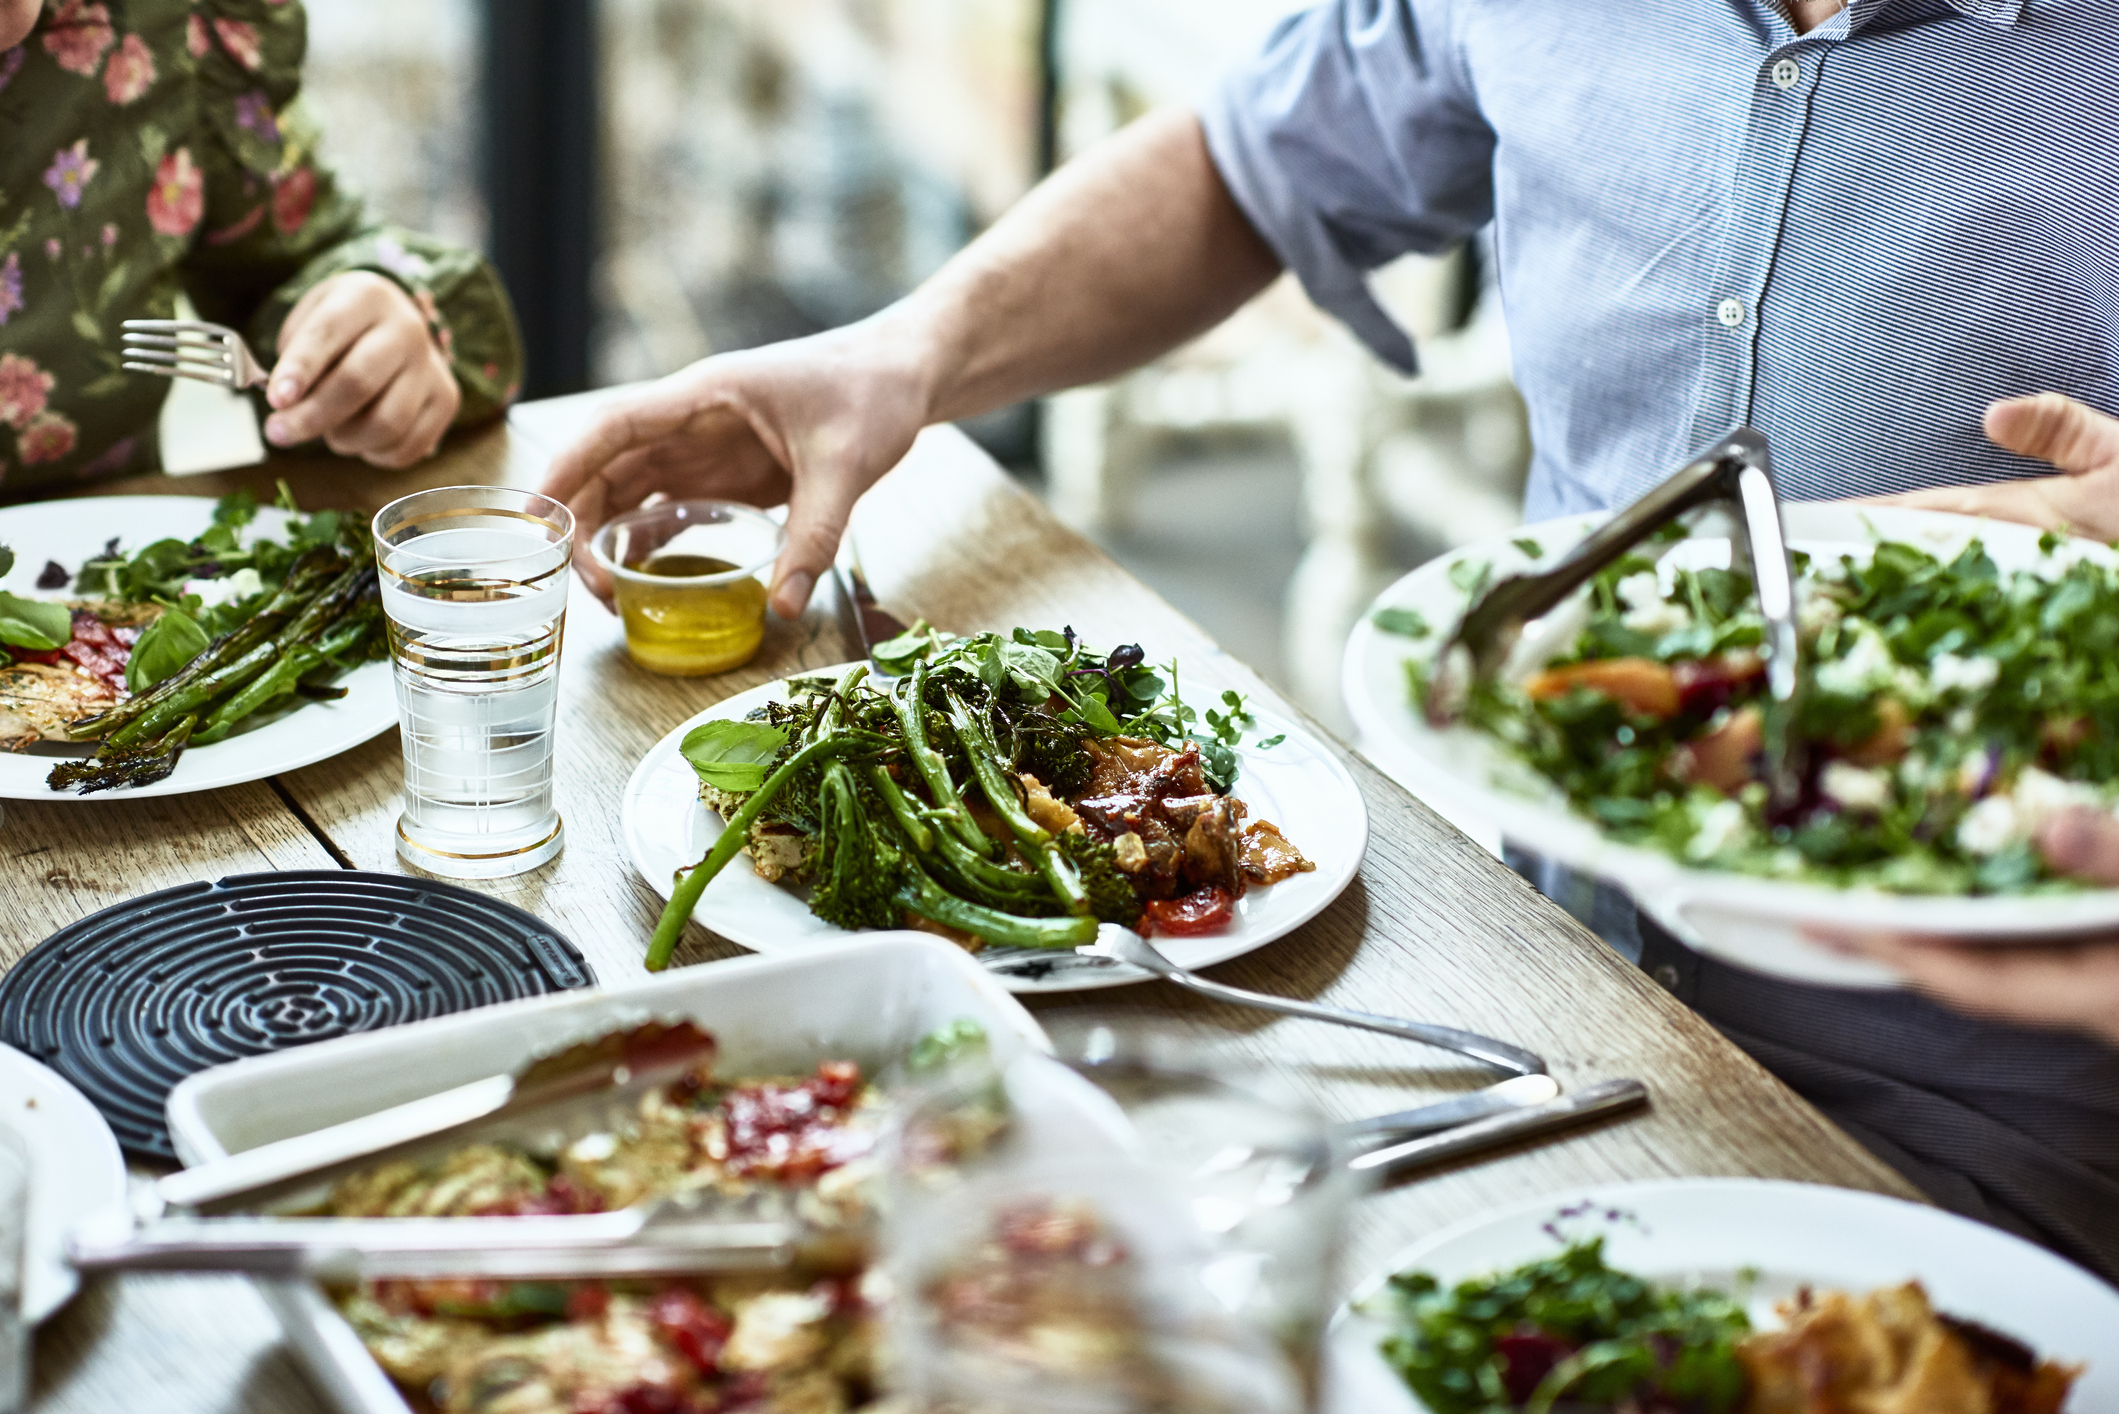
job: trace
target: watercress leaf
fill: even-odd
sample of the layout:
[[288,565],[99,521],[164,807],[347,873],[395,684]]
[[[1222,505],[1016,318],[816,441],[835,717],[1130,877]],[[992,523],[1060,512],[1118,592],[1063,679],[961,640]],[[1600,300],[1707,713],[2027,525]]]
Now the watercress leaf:
[[1413,609],[1398,607],[1386,607],[1375,610],[1370,616],[1370,621],[1375,627],[1384,632],[1416,640],[1426,638],[1431,632],[1431,626],[1422,614]]
[[1199,744],[1202,772],[1210,786],[1218,793],[1226,794],[1233,788],[1241,765],[1232,747],[1220,741],[1207,741]]
[[1121,724],[1098,694],[1091,690],[1077,692],[1069,696],[1072,707],[1064,716],[1076,719],[1100,734],[1112,735],[1120,734]]
[[1524,537],[1511,540],[1512,546],[1529,558],[1536,559],[1542,557],[1544,552],[1539,542],[1533,538]]
[[903,633],[874,646],[870,657],[878,669],[891,676],[904,676],[935,646],[937,635],[926,620],[922,619]]
[[1460,560],[1451,566],[1448,572],[1449,582],[1470,599],[1476,600],[1485,588],[1491,574],[1492,566],[1490,561]]
[[1278,734],[1258,741],[1255,745],[1256,749],[1264,750],[1273,748],[1283,743],[1286,739],[1286,734]]
[[23,598],[7,592],[0,592],[0,642],[34,651],[51,651],[64,646],[72,637],[72,613],[64,604]]
[[1063,634],[1049,630],[1037,630],[1030,636],[1035,645],[1063,656],[1071,652],[1073,646]]
[[180,609],[168,609],[145,629],[135,644],[126,667],[127,688],[134,694],[140,694],[176,673],[206,648],[210,640],[204,628],[189,614]]
[[1055,693],[1059,679],[1059,661],[1043,648],[1018,642],[1003,642],[996,645],[996,655],[1005,672],[1026,695],[1041,699]]
[[775,759],[788,742],[788,729],[763,723],[717,719],[703,724],[686,735],[679,749],[703,781],[727,792],[755,791],[763,784]]
[[248,526],[255,518],[259,508],[257,500],[253,493],[246,489],[240,490],[222,498],[217,502],[213,515],[214,527],[226,527],[232,530]]

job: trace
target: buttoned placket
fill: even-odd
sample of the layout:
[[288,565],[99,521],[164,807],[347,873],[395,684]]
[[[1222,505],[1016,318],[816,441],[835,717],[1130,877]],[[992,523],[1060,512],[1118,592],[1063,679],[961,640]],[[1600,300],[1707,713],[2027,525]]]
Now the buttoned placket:
[[1845,32],[1845,14],[1806,36],[1788,39],[1765,54],[1750,71],[1751,99],[1730,179],[1730,201],[1719,266],[1712,284],[1700,292],[1699,314],[1706,328],[1706,350],[1688,443],[1698,448],[1749,420],[1755,383],[1757,340],[1785,217],[1793,178],[1809,119],[1811,100],[1834,39]]

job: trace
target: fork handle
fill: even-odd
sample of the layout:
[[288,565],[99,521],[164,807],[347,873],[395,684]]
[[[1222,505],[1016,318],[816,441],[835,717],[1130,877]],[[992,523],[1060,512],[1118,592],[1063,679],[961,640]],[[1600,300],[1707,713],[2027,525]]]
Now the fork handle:
[[1184,971],[1164,973],[1166,979],[1201,996],[1240,1006],[1367,1030],[1456,1052],[1517,1075],[1545,1074],[1546,1062],[1536,1054],[1501,1041],[1458,1029],[1340,1008],[1236,988]]

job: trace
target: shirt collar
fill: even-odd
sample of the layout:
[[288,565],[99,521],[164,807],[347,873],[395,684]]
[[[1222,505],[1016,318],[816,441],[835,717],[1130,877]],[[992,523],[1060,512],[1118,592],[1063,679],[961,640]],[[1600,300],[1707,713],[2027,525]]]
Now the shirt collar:
[[[2026,0],[1944,0],[1951,8],[1966,16],[1983,20],[1999,28],[2011,28],[2019,22]],[[1858,30],[1889,4],[1892,0],[1849,0],[1844,9],[1835,19],[1844,22],[1847,32]]]

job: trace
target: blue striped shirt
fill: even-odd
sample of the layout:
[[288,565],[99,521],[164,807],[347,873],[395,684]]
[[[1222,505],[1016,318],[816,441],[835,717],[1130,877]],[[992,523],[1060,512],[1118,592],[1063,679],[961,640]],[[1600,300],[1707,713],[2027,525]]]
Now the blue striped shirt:
[[1805,36],[1765,0],[1328,0],[1285,21],[1261,54],[1232,73],[1202,113],[1214,159],[1244,211],[1315,298],[1399,368],[1415,367],[1413,346],[1370,296],[1365,273],[1407,252],[1438,252],[1493,220],[1501,294],[1535,444],[1527,514],[1535,518],[1626,503],[1732,425],[1749,421],[1770,435],[1785,493],[1807,499],[2010,478],[2050,471],[1989,446],[1979,427],[1991,399],[2053,389],[2119,412],[2119,0],[1861,0]]

